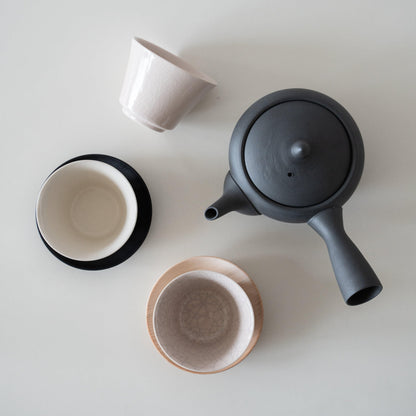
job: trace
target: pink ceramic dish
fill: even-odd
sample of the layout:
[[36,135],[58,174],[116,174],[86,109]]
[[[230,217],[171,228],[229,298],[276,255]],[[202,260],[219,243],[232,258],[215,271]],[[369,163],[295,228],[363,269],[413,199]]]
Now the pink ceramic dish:
[[253,348],[259,337],[263,320],[263,311],[260,296],[253,282],[240,268],[225,260],[212,257],[194,257],[178,264],[170,269],[158,280],[149,297],[147,308],[147,324],[152,341],[158,350],[169,362],[182,369],[199,374],[216,373],[230,368],[243,360]]

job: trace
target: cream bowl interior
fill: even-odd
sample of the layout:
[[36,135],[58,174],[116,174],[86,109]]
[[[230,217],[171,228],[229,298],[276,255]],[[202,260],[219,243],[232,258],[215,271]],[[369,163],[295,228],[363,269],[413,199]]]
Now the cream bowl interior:
[[153,320],[155,334],[157,341],[164,352],[174,363],[188,370],[202,373],[221,371],[235,362],[243,355],[249,344],[254,332],[254,313],[249,298],[241,287],[229,277],[213,271],[198,270],[185,273],[171,281],[160,294],[155,305]]
[[79,160],[65,165],[59,168],[48,177],[41,189],[38,197],[36,209],[36,218],[39,230],[44,239],[55,251],[64,256],[78,261],[91,261],[101,259],[112,254],[122,247],[131,235],[136,223],[138,210],[137,203],[134,191],[127,179],[119,170],[104,162],[93,160]]

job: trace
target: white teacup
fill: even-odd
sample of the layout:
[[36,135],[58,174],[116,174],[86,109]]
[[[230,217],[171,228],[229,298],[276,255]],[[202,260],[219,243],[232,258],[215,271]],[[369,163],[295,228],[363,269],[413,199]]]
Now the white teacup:
[[136,223],[138,211],[137,202],[133,188],[124,175],[118,170],[109,164],[96,160],[77,160],[64,165],[57,169],[47,178],[42,187],[39,194],[36,207],[36,220],[40,233],[48,245],[58,253],[70,259],[81,261],[90,261],[102,259],[114,253],[124,245],[131,235]]
[[214,271],[204,270],[193,270],[185,273],[175,278],[166,285],[160,294],[156,302],[153,313],[153,323],[154,333],[158,344],[164,353],[173,363],[186,370],[201,373],[211,373],[221,371],[230,367],[241,361],[252,347],[255,328],[255,316],[250,298],[237,282],[225,275]]
[[213,79],[196,69],[184,60],[145,40],[133,37],[131,44],[130,56],[120,97],[120,101],[124,113],[133,120],[143,124],[156,131],[160,132],[173,129],[184,115],[190,111],[204,96],[208,91],[217,85]]

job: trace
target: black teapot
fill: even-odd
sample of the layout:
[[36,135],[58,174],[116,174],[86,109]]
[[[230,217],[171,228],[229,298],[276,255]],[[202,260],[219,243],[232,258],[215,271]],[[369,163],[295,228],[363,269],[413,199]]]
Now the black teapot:
[[223,196],[204,211],[206,219],[214,220],[232,210],[249,215],[263,214],[277,220],[296,223],[307,222],[324,240],[327,246],[334,271],[345,302],[349,305],[357,305],[370,300],[381,292],[382,285],[369,264],[345,232],[342,217],[342,206],[349,198],[359,183],[364,163],[364,149],[360,132],[352,117],[341,105],[329,97],[316,91],[301,89],[288,89],[272,93],[260,99],[247,109],[238,122],[233,132],[230,144],[229,155],[230,170],[225,179]]

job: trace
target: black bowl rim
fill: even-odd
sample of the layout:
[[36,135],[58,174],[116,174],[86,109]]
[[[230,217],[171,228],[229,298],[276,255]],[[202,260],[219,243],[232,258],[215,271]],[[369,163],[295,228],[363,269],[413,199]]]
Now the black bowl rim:
[[125,261],[137,251],[144,241],[150,228],[152,216],[152,205],[150,195],[147,186],[137,171],[125,162],[115,157],[102,154],[86,154],[68,160],[56,168],[48,177],[58,169],[70,163],[81,160],[94,160],[106,163],[120,171],[126,178],[132,187],[135,194],[138,208],[138,213],[135,226],[129,238],[122,247],[110,255],[100,259],[89,261],[83,261],[72,259],[62,255],[53,249],[46,241],[42,235],[36,220],[37,229],[42,240],[49,251],[57,258],[66,264],[79,269],[88,270],[101,270],[113,267]]

